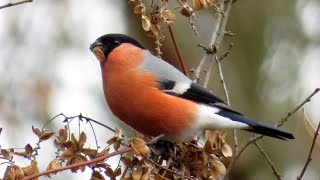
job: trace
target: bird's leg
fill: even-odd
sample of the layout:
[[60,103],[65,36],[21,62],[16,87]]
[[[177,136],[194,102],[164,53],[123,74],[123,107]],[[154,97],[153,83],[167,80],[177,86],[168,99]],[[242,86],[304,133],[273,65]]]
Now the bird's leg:
[[147,145],[149,145],[156,144],[161,138],[165,136],[165,134],[161,134],[155,137],[151,140],[148,142],[147,141]]

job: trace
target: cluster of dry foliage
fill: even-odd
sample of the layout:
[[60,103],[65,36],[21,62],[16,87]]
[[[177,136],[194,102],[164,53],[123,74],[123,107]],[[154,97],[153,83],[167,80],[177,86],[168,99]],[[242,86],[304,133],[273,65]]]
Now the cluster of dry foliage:
[[[237,153],[237,145],[236,134],[234,134],[235,146],[234,157],[232,158],[233,153],[231,148],[225,141],[226,131],[205,131],[205,139],[203,143],[198,140],[194,140],[187,143],[172,143],[160,141],[156,143],[151,143],[153,138],[147,137],[126,138],[119,129],[113,129],[98,122],[92,119],[81,115],[69,117],[59,113],[53,120],[60,116],[64,117],[65,126],[56,132],[45,129],[47,124],[41,129],[32,127],[32,131],[38,138],[38,142],[33,145],[28,143],[23,150],[10,148],[8,149],[1,149],[0,159],[6,161],[0,165],[6,167],[6,171],[3,178],[8,180],[23,179],[38,179],[42,176],[49,176],[62,171],[69,170],[72,172],[84,171],[87,167],[92,170],[91,180],[103,180],[106,176],[112,179],[131,179],[135,180],[142,179],[154,179],[158,180],[173,179],[219,179],[231,169],[233,164],[248,145],[254,144],[260,149],[262,148],[255,142],[263,137],[257,136],[250,139],[244,147]],[[217,57],[217,50],[222,40],[224,34],[231,33],[225,31],[225,27],[227,18],[233,1],[221,0],[176,0],[178,7],[173,7],[169,8],[169,0],[155,1],[129,0],[130,3],[134,3],[133,13],[141,15],[142,27],[148,35],[155,38],[157,55],[161,56],[161,42],[163,38],[164,25],[170,27],[174,25],[174,20],[177,14],[187,17],[191,27],[198,36],[198,33],[193,23],[195,19],[196,11],[211,7],[216,12],[218,21],[217,27],[213,34],[212,42],[207,46],[200,46],[205,50],[205,54],[209,54],[216,59],[218,65],[225,56]],[[115,135],[107,140],[106,147],[102,148],[97,145],[97,148],[90,148],[87,142],[87,132],[72,132],[70,129],[70,121],[77,118],[79,122],[90,123],[96,123],[105,127],[109,130],[113,131]],[[54,144],[56,157],[47,166],[46,170],[40,173],[37,161],[39,153],[38,152],[43,142],[49,142]],[[289,117],[306,103],[314,95],[320,90],[317,89],[309,96],[295,109],[288,114],[277,126],[281,126]],[[30,166],[22,167],[14,160],[17,156],[25,158],[30,161]],[[118,166],[112,169],[108,158],[120,155]],[[278,179],[281,179],[267,155],[264,151],[261,151],[266,159],[270,162],[270,166]],[[201,60],[195,74],[199,74],[203,64]],[[220,66],[219,71],[222,83],[224,82]],[[309,160],[300,176],[302,177],[307,166],[310,161]],[[13,6],[21,3],[9,4],[3,7]],[[314,140],[319,130],[319,126],[315,133]],[[226,95],[228,101],[228,94],[224,83]],[[231,163],[227,170],[225,165]],[[226,2],[229,5],[224,9]],[[178,49],[175,44],[175,46],[178,55]],[[311,158],[312,147],[309,156]],[[97,139],[95,133],[93,138]],[[91,130],[94,132],[93,125]],[[204,60],[208,56],[204,56]]]
[[[105,179],[102,173],[112,179],[121,176],[121,179],[159,179],[179,179],[183,178],[190,179],[217,179],[227,171],[224,164],[232,155],[232,151],[229,145],[224,140],[226,133],[223,131],[207,131],[205,145],[195,140],[187,143],[181,143],[173,144],[168,142],[160,141],[156,143],[146,144],[151,140],[149,137],[133,138],[128,138],[124,137],[119,129],[114,129],[115,135],[107,140],[107,146],[104,148],[97,146],[97,148],[91,148],[86,144],[87,136],[85,132],[81,132],[77,135],[69,129],[70,125],[70,120],[77,118],[80,122],[91,123],[96,121],[81,115],[71,117],[67,117],[61,114],[64,118],[65,126],[56,133],[48,130],[31,127],[33,132],[38,138],[38,142],[33,146],[27,143],[23,151],[12,149],[1,149],[1,153],[0,158],[6,160],[7,169],[4,175],[4,179],[10,180],[27,178],[38,179],[38,177],[32,177],[40,172],[37,161],[38,156],[38,152],[43,142],[48,141],[54,144],[56,156],[47,166],[45,173],[40,175],[45,175],[49,176],[53,173],[65,170],[69,170],[73,172],[83,171],[87,168],[92,169],[92,175],[91,179]],[[117,168],[113,169],[106,159],[115,155],[121,155],[120,161]],[[21,167],[13,159],[17,156],[24,157],[30,161],[30,165],[26,167]]]

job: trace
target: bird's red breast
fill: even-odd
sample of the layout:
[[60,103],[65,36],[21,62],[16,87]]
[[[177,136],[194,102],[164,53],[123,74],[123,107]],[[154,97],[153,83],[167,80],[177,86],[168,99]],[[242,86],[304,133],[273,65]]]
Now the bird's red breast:
[[145,57],[143,50],[132,45],[124,43],[112,51],[109,55],[106,61],[101,62],[101,66],[103,77],[103,84],[105,96],[108,104],[111,110],[118,118],[138,131],[144,134],[155,136],[162,134],[178,135],[190,127],[196,118],[198,104],[191,101],[169,95],[157,89],[158,85],[156,78],[151,72],[146,72],[135,68],[140,65]]

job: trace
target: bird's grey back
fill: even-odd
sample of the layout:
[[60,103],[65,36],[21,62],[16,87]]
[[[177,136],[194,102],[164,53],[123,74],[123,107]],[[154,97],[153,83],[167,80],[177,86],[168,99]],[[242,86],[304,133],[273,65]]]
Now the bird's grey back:
[[144,62],[140,65],[139,64],[138,69],[155,73],[158,80],[162,81],[166,81],[168,80],[172,81],[177,82],[191,83],[192,81],[182,73],[170,64],[157,57],[152,55],[148,50],[145,50],[145,58]]

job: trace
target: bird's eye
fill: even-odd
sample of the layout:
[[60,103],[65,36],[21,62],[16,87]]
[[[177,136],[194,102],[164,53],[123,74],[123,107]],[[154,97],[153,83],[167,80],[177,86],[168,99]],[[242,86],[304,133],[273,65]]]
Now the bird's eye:
[[116,40],[114,40],[113,43],[114,46],[117,46],[121,44],[120,41]]

